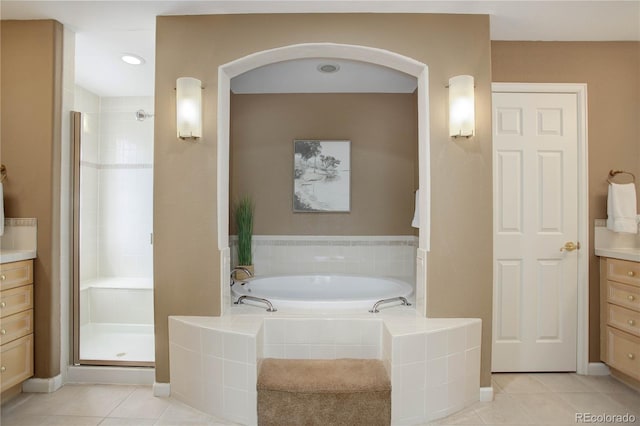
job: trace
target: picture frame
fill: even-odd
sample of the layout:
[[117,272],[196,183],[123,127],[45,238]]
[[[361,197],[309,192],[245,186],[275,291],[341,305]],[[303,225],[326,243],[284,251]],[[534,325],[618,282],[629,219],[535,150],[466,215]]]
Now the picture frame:
[[294,143],[293,174],[293,211],[299,213],[315,213],[322,212],[345,213],[350,212],[350,155],[351,141],[343,140],[295,139]]

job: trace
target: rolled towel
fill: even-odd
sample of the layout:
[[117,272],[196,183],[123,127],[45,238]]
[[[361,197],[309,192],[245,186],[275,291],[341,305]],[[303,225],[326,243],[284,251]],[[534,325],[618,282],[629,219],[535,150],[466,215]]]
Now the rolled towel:
[[411,226],[415,228],[419,228],[420,227],[419,220],[419,190],[415,190],[415,205],[414,216],[412,221]]
[[635,183],[622,184],[610,183],[609,185],[607,203],[607,228],[615,232],[629,233],[636,234],[638,230]]

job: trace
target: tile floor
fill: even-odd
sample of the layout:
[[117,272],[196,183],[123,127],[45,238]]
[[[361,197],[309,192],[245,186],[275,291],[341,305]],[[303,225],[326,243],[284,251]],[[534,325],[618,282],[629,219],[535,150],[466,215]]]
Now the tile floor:
[[[567,425],[576,424],[576,413],[635,415],[635,425],[640,425],[640,393],[634,391],[610,377],[584,376],[565,374],[544,373],[540,374],[493,374],[495,401],[486,403],[479,402],[453,415],[434,423],[440,425],[505,425],[526,424],[531,425],[562,424]],[[149,386],[79,385],[68,384],[53,394],[22,394],[3,406],[0,424],[4,426],[23,425],[28,426],[51,425],[100,425],[111,426],[124,425],[135,426],[158,425],[228,425],[232,424],[201,413],[171,398],[155,398]]]

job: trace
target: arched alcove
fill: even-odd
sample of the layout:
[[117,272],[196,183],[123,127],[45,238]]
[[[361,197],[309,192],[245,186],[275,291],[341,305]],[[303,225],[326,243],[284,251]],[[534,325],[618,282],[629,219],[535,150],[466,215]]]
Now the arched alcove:
[[307,43],[281,47],[251,54],[220,66],[218,70],[217,200],[217,212],[218,246],[221,258],[221,308],[220,312],[224,313],[230,305],[229,278],[230,262],[229,237],[229,189],[230,95],[231,79],[250,70],[281,61],[309,58],[323,58],[346,59],[364,62],[386,67],[411,75],[417,79],[418,119],[418,153],[420,198],[419,205],[420,228],[416,264],[416,309],[421,315],[425,315],[426,279],[426,253],[429,249],[430,219],[430,181],[429,177],[430,155],[429,144],[428,69],[427,65],[408,57],[386,50],[364,46],[329,43]]

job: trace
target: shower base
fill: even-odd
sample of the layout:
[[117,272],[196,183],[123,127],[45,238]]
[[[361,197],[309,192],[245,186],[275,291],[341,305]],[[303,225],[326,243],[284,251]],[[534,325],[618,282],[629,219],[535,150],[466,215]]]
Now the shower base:
[[155,362],[154,330],[152,325],[109,324],[101,323],[89,323],[80,327],[81,340],[80,353],[81,364],[85,361],[111,361],[134,362]]

